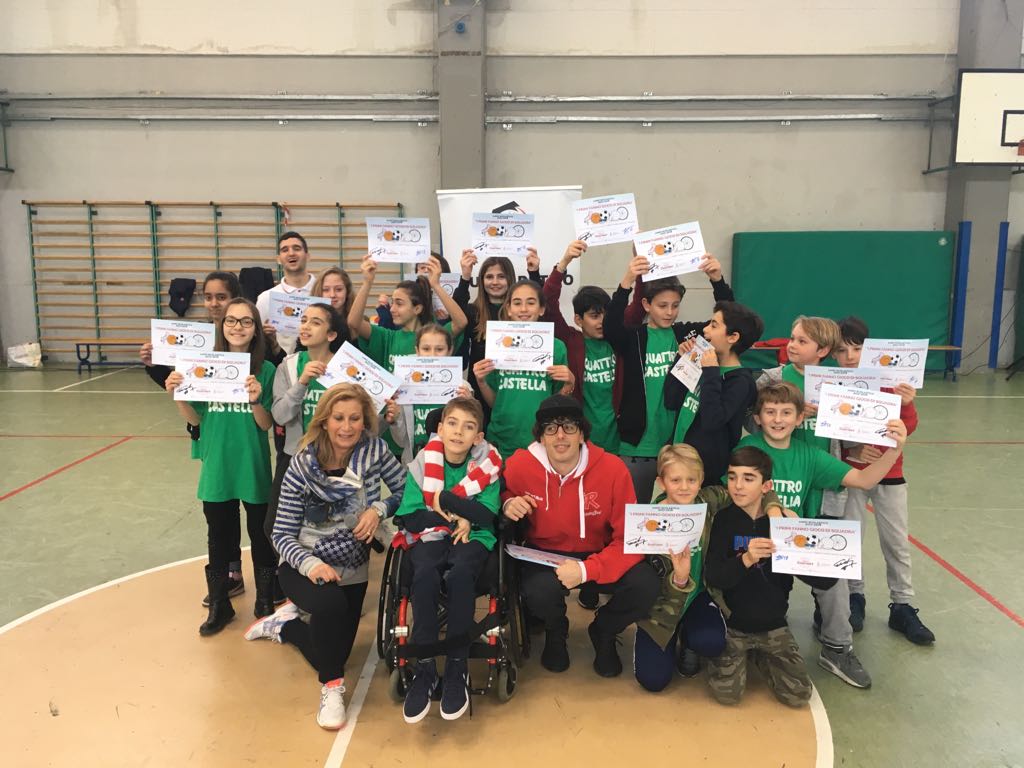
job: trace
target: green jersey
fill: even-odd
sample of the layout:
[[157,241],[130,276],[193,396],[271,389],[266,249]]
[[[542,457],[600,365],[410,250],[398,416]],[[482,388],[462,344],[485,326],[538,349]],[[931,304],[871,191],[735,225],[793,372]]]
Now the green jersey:
[[[303,433],[307,432],[317,405],[325,389],[318,379],[314,378],[308,383],[302,403],[302,423]],[[310,361],[308,351],[299,351],[296,363],[296,377],[301,377],[305,367]]]
[[[515,450],[526,447],[534,440],[532,432],[536,412],[543,400],[562,389],[564,383],[555,381],[543,372],[504,370],[495,370],[485,380],[496,394],[486,438],[499,452],[504,459],[509,458]],[[567,351],[563,342],[555,338],[553,365],[567,365]]]
[[640,442],[634,446],[626,442],[622,442],[620,449],[622,455],[640,457],[656,457],[662,447],[668,443],[672,437],[678,411],[666,410],[663,400],[664,384],[678,350],[674,328],[649,328],[644,365],[644,383],[646,402],[646,428]]
[[[772,459],[772,485],[782,504],[802,517],[817,517],[821,506],[814,507],[811,501],[812,491],[817,491],[819,500],[821,490],[839,490],[846,475],[851,467],[827,452],[792,438],[788,449],[776,448],[768,444],[762,432],[741,438],[738,447],[753,446],[762,450]],[[723,478],[723,483],[727,483],[727,478]]]
[[[394,371],[394,359],[399,356],[416,355],[416,332],[400,329],[390,329],[371,324],[371,333],[368,339],[358,339],[358,346],[365,354],[390,372]],[[453,349],[457,350],[461,347],[463,340],[463,332],[453,338]],[[450,329],[451,321],[442,324]]]
[[[255,504],[267,503],[272,477],[268,431],[259,428],[254,418],[252,406],[247,403],[192,402],[192,406],[200,417],[201,435],[200,445],[202,463],[197,496],[202,501],[218,502],[236,499]],[[260,403],[269,414],[272,407],[275,366],[266,360],[257,376],[262,388]]]
[[[397,517],[410,514],[427,507],[421,489],[410,471],[406,477],[402,501],[395,515]],[[478,502],[494,513],[496,519],[500,502],[500,482],[496,479],[476,495],[469,498],[474,501]],[[451,490],[466,476],[470,462],[468,460],[456,467],[444,461],[444,489]],[[495,529],[481,529],[474,525],[471,529],[470,540],[479,542],[489,550],[492,550],[496,542]]]
[[618,454],[620,442],[613,400],[613,393],[616,371],[616,355],[610,344],[604,340],[585,338],[584,375],[582,385],[584,404],[584,414],[591,425],[591,441],[610,453]]

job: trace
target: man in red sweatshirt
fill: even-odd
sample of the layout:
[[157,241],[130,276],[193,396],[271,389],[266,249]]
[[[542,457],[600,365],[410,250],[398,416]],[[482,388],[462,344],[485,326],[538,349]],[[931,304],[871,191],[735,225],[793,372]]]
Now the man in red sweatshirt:
[[623,550],[625,504],[636,503],[631,477],[622,460],[588,441],[590,426],[577,399],[558,394],[544,400],[537,412],[533,431],[535,442],[517,451],[506,462],[504,473],[503,513],[510,519],[522,522],[526,546],[573,557],[556,568],[525,562],[519,563],[521,588],[528,612],[543,621],[546,639],[540,663],[551,672],[568,670],[566,595],[585,582],[596,583],[598,591],[611,595],[587,630],[595,649],[594,669],[600,676],[615,677],[623,670],[616,648],[617,635],[634,622],[648,615],[661,588],[657,574],[641,555],[626,555]]

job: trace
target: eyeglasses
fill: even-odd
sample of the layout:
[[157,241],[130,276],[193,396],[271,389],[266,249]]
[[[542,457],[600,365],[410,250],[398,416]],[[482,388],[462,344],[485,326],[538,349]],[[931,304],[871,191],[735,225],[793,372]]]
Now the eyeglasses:
[[224,327],[234,327],[239,324],[243,328],[252,328],[254,325],[254,319],[250,317],[240,318],[229,316],[224,316]]
[[580,425],[573,421],[560,421],[552,422],[544,425],[543,430],[543,434],[547,436],[554,436],[560,428],[567,435],[573,435],[578,433],[580,429]]

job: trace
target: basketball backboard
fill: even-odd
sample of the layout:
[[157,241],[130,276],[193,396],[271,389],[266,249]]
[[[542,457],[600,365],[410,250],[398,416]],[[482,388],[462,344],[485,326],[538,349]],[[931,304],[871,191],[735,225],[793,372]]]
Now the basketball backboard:
[[958,95],[955,126],[954,151],[954,163],[961,165],[1024,165],[1024,156],[1017,153],[1024,139],[1024,70],[994,69],[964,69],[959,72]]

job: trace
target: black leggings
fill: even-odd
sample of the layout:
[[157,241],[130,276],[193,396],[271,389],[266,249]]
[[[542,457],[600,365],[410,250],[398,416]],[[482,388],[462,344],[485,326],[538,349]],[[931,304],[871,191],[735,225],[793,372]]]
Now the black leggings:
[[[240,559],[239,544],[241,538],[239,500],[235,499],[222,502],[203,502],[203,509],[208,528],[208,543],[209,563],[212,568],[227,571],[230,562],[236,562]],[[253,563],[256,567],[277,565],[277,556],[264,532],[263,526],[266,515],[267,505],[242,502],[246,511],[246,524],[251,543],[251,554]]]
[[279,568],[279,580],[286,595],[301,609],[311,614],[308,626],[298,618],[287,623],[281,629],[282,641],[296,646],[311,665],[317,670],[319,682],[324,683],[344,677],[346,663],[351,653],[360,620],[361,609],[367,588],[367,582],[341,586],[335,583],[315,584],[285,562]]

